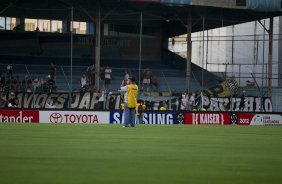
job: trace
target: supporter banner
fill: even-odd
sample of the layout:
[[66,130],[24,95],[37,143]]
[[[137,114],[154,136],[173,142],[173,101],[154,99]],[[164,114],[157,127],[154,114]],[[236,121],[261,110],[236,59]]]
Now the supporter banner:
[[[144,115],[143,119],[143,123],[146,124],[177,124],[177,113],[161,112],[146,112]],[[113,124],[122,124],[122,112],[110,112],[110,123]]]
[[[25,109],[32,108],[45,108],[46,102],[47,104],[49,100],[53,100],[55,103],[56,109],[63,109],[68,107],[68,105],[69,93],[16,93],[19,103],[18,107],[21,108]],[[71,108],[74,109],[97,109],[98,105],[97,106],[98,101],[98,97],[97,93],[87,92],[83,93],[73,93],[72,96],[72,101]]]
[[209,90],[204,91],[204,95],[206,96],[213,97],[228,97],[232,96],[237,93],[238,87],[239,86],[237,81],[235,79],[231,78],[229,78],[224,81],[219,83],[213,87],[208,89]]
[[76,123],[95,124],[108,124],[109,122],[109,112],[102,112],[80,111],[40,111],[40,123]]
[[200,100],[203,100],[203,107],[208,111],[233,111],[254,112],[260,112],[262,107],[264,112],[272,112],[272,104],[271,99],[267,97],[263,98],[257,97],[244,97],[244,99],[240,98],[219,98],[213,97],[203,96],[203,98],[198,98],[197,107],[197,109],[200,109],[201,104]]
[[237,116],[237,121],[238,125],[282,125],[282,118],[281,114],[263,114],[245,113],[239,113]]
[[[53,109],[67,109],[69,101],[69,93],[16,93],[17,99],[18,97],[19,108],[24,109],[37,108],[44,109],[46,105],[50,100],[53,100],[55,105]],[[104,110],[103,105],[98,103],[99,95],[98,93],[88,92],[81,93],[73,93],[72,98],[71,109],[76,109],[97,110]],[[106,98],[105,107],[106,110],[119,110],[121,102],[121,95],[117,94],[105,94],[105,100]],[[174,110],[177,110],[175,103],[176,97],[163,97],[159,97],[157,102],[155,98],[151,98],[152,101],[148,101],[144,99],[146,104],[146,108],[149,110],[159,110],[159,104],[160,100],[167,101],[168,104],[169,102],[174,103],[171,105]],[[0,108],[4,108],[7,107],[7,102],[1,101],[0,104]],[[9,101],[10,95],[6,95]]]
[[185,113],[184,118],[185,119],[184,124],[197,125],[229,125],[230,123],[230,113]]
[[39,111],[35,110],[0,110],[0,122],[3,123],[39,123]]

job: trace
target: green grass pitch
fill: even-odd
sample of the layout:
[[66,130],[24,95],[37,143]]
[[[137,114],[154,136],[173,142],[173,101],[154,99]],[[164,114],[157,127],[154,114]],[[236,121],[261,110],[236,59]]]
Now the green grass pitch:
[[141,125],[134,128],[124,128],[120,125],[92,125],[70,124],[0,124],[0,184],[102,184],[145,184],[149,183],[156,184],[170,184],[187,183],[195,184],[199,183],[206,184],[231,184],[235,183],[242,184],[262,183],[273,184],[282,182],[282,127],[250,126],[196,126],[174,125]]

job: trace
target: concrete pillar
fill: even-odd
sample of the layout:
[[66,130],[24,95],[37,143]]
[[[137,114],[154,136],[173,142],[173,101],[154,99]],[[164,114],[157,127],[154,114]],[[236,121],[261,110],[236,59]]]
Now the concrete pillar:
[[282,16],[280,16],[279,19],[279,35],[278,50],[278,75],[279,73],[278,79],[279,77],[278,82],[278,86],[281,87],[282,87]]
[[64,20],[63,19],[62,26],[62,33],[69,33],[71,28],[71,26],[70,21]]
[[101,47],[100,49],[101,43],[100,45],[101,39],[101,18],[100,7],[99,7],[96,18],[96,32],[95,30],[96,37],[95,54],[95,90],[99,90],[100,88],[99,82],[100,74],[100,53]]
[[191,13],[189,13],[187,19],[187,51],[186,68],[186,93],[190,93],[190,87],[191,71],[191,62],[192,44],[191,40],[192,26],[192,17]]
[[268,88],[269,94],[271,97],[272,93],[272,65],[273,61],[272,63],[273,57],[273,17],[270,18],[269,29],[269,47],[268,64]]
[[25,18],[21,17],[22,18],[16,18],[16,26],[19,26],[19,30],[21,31],[25,31]]
[[86,34],[90,35],[94,35],[94,23],[92,22],[87,22],[86,25]]

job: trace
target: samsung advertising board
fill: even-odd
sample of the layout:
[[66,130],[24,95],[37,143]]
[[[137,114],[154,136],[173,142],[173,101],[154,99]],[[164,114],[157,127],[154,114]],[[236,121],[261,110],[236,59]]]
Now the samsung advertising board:
[[[143,124],[177,124],[177,113],[156,112],[145,112],[143,118]],[[123,123],[122,118],[123,113],[121,112],[111,112],[110,115],[110,123],[113,124],[121,124]]]

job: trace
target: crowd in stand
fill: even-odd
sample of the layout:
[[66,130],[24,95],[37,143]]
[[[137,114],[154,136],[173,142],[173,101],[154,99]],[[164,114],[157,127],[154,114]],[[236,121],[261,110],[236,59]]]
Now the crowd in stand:
[[25,76],[22,80],[18,75],[14,76],[14,70],[12,65],[8,64],[6,68],[6,73],[1,70],[0,71],[0,107],[17,107],[18,105],[18,100],[15,94],[15,92],[30,92],[28,93],[37,92],[51,92],[55,90],[56,88],[55,78],[56,76],[56,68],[55,64],[51,63],[51,69],[50,74],[45,77],[47,78],[33,78],[32,79],[30,75],[25,75]]
[[1,69],[0,72],[0,91],[12,91],[33,92],[51,92],[55,90],[56,88],[55,78],[56,74],[56,67],[52,62],[51,65],[51,69],[50,74],[45,77],[47,78],[41,78],[35,77],[33,78],[29,75],[25,75],[25,76],[22,80],[18,75],[14,76],[13,66],[9,64],[6,68],[6,74]]
[[[148,67],[146,67],[141,73],[141,80],[140,78],[141,84],[141,90],[148,91],[146,92],[153,91],[158,91],[159,87],[159,84],[156,75],[154,75],[152,70]],[[80,79],[81,91],[85,91],[93,89],[95,82],[96,75],[95,74],[95,66],[96,65],[92,64],[91,65],[87,67],[86,72],[81,75]],[[110,90],[114,90],[116,89],[111,89],[111,85],[112,81],[114,78],[112,69],[108,66],[104,67],[100,67],[100,74],[99,79],[105,82],[101,89],[108,91]],[[129,77],[129,71],[125,68],[124,75],[124,80],[127,80]]]
[[[8,107],[16,107],[18,103],[16,97],[15,92],[27,92],[31,93],[36,92],[46,92],[48,93],[56,91],[56,66],[54,63],[50,63],[50,70],[49,74],[42,78],[38,77],[34,77],[32,78],[30,74],[26,75],[21,79],[18,75],[15,76],[13,67],[11,64],[7,65],[6,70],[0,70],[0,105],[6,103]],[[111,83],[113,79],[113,73],[112,69],[108,66],[104,67],[100,67],[100,74],[99,79],[104,81],[104,85],[101,89],[97,91],[98,97],[98,105],[96,108],[100,110],[104,109],[108,109],[113,110],[115,107],[115,96],[108,92],[111,90],[118,90],[116,89],[111,89]],[[86,91],[94,89],[96,75],[95,74],[95,65],[91,63],[87,68],[85,73],[81,75],[80,80],[81,87],[81,91]],[[140,82],[141,80],[141,90],[149,91],[158,89],[158,83],[154,75],[152,70],[147,66],[142,72]],[[129,79],[130,74],[129,70],[125,69],[124,74],[123,83]],[[54,101],[48,101],[45,108],[55,108],[55,105]],[[159,109],[164,110],[169,108],[166,102],[161,102],[159,108]],[[146,109],[150,109],[151,105],[146,103],[147,107]],[[104,103],[107,101],[109,103]]]
[[195,106],[195,99],[196,95],[195,93],[191,93],[187,94],[185,92],[182,96],[182,97],[180,101],[180,110],[185,110],[190,111],[194,110]]

